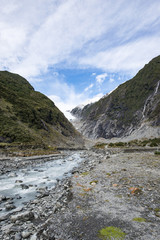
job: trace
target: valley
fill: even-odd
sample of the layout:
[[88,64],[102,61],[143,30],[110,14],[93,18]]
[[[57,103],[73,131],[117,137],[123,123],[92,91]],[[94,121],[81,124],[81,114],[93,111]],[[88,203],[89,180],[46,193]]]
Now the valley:
[[34,90],[27,80],[20,76],[6,71],[0,72],[0,207],[0,240],[98,240],[120,240],[159,240],[160,232],[159,228],[160,220],[160,163],[160,79],[160,55],[149,63],[132,79],[120,85],[116,90],[102,98],[97,102],[87,105],[82,108],[76,107],[70,112],[77,118],[71,123],[48,97]]

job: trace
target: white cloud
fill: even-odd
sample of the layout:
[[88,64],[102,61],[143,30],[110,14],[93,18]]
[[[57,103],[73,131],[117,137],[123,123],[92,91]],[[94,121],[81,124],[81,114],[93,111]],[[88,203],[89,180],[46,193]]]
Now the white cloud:
[[[160,19],[159,21],[160,3],[158,0],[152,1],[139,1],[120,0],[115,4],[113,1],[95,0],[76,1],[72,0],[35,0],[37,1],[25,0],[21,1],[17,0],[9,0],[7,1],[1,0],[0,19],[0,65],[2,69],[7,68],[26,77],[35,76],[43,72],[47,71],[49,65],[64,63],[70,65],[83,65],[95,66],[104,69],[119,70],[132,70],[134,71],[151,58],[159,54],[159,48],[158,43],[160,35],[159,31]],[[140,41],[143,47],[141,48],[134,46],[136,51],[138,48],[139,52],[133,51],[129,47]],[[147,54],[143,55],[146,41],[147,41],[146,50]],[[152,43],[149,47],[150,38]]]
[[69,101],[65,102],[58,96],[56,95],[51,95],[49,96],[48,96],[55,104],[64,114],[69,120],[75,118],[67,111],[69,110],[75,107],[76,106]]
[[87,104],[96,102],[97,101],[101,98],[103,97],[103,93],[99,93],[90,98],[86,98],[83,102],[83,105],[87,105]]
[[108,75],[107,73],[102,73],[104,74],[97,75],[96,78],[97,83],[102,84]]
[[109,81],[111,83],[115,81],[113,78],[110,78]]
[[89,86],[84,89],[85,92],[92,88],[93,88],[94,84],[90,84]]
[[[73,118],[69,112],[68,111],[68,110],[72,110],[75,107],[81,104],[85,105],[92,102],[98,101],[103,95],[103,93],[94,93],[90,94],[89,92],[85,91],[84,91],[81,93],[77,93],[73,85],[66,83],[65,79],[58,74],[59,73],[56,74],[57,78],[55,76],[53,72],[54,78],[54,82],[50,82],[50,83],[48,86],[48,93],[53,93],[51,94],[47,94],[48,96],[55,104],[65,115],[68,119],[72,119]],[[91,84],[90,83],[89,88],[91,88],[95,85]]]
[[[50,95],[48,96],[55,104],[65,115],[68,119],[72,119],[74,118],[69,112],[69,110],[71,110],[75,107],[81,104],[85,105],[91,103],[98,101],[103,95],[103,93],[99,93],[94,95],[91,97],[85,94],[86,93],[78,94],[76,93],[73,87],[68,85],[65,83],[61,83],[61,84],[57,82],[57,83],[54,84],[54,95]],[[58,94],[61,93],[59,97],[59,95],[56,95],[56,91]]]
[[[12,14],[9,15],[10,21],[5,22],[2,17],[2,23],[4,22],[5,26],[0,29],[2,34],[4,37],[2,46],[4,53],[4,57],[6,57],[6,51],[9,55],[13,55],[16,57],[21,57],[21,61],[13,61],[11,65],[8,61],[8,66],[12,71],[17,72],[27,77],[30,76],[34,76],[40,73],[47,70],[48,66],[56,64],[68,59],[72,53],[83,48],[83,45],[92,40],[99,37],[105,30],[105,26],[103,24],[103,19],[102,15],[103,11],[98,1],[94,1],[76,2],[72,0],[65,1],[61,1],[57,8],[57,1],[53,1],[52,12],[49,8],[51,4],[47,1],[39,1],[29,4],[28,1],[24,1],[24,9],[18,1],[15,1],[17,11],[14,11],[14,15]],[[12,18],[14,22],[14,34],[13,39],[11,37],[12,33],[11,28],[12,30]],[[20,15],[23,18],[19,18],[19,12],[24,12],[24,16]],[[6,29],[8,29],[9,33],[5,34]],[[94,12],[94,18],[92,14],[89,13]],[[8,45],[12,46],[8,50]],[[42,9],[40,12],[36,9]],[[31,19],[34,22],[31,24]],[[14,39],[17,44],[14,44]],[[32,6],[34,10],[29,7]],[[17,39],[17,41],[14,37],[14,35]],[[95,18],[97,19],[95,23]]]
[[86,65],[103,69],[107,71],[118,71],[127,71],[135,74],[142,67],[155,56],[159,55],[160,51],[160,36],[158,37],[143,38],[118,47],[115,47],[109,50],[100,52],[91,57],[85,57],[81,59],[81,64],[85,64]]

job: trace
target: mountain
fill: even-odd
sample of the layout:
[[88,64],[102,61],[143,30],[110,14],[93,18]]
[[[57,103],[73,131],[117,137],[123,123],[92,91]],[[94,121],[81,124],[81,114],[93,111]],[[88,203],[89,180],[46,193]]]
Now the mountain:
[[77,107],[70,112],[81,120],[81,133],[90,138],[97,138],[102,137],[108,139],[115,137],[119,137],[120,138],[124,137],[129,136],[134,133],[140,134],[145,137],[145,131],[151,131],[150,136],[156,134],[160,136],[160,69],[160,55],[144,66],[144,68],[139,71],[135,77],[128,81],[122,84],[110,94],[100,99],[99,101],[92,104],[88,105],[81,109]]
[[41,144],[59,147],[73,147],[77,145],[81,146],[83,142],[82,138],[78,132],[74,128],[71,123],[67,120],[63,114],[55,105],[51,100],[41,93],[34,90],[34,88],[29,84],[27,80],[20,76],[6,71],[0,71],[0,143],[34,144],[33,145]]

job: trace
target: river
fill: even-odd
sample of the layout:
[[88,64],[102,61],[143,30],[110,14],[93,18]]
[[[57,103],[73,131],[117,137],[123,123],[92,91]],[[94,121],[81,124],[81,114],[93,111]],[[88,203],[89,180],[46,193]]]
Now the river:
[[[37,164],[36,166],[28,166],[19,170],[4,174],[0,176],[0,197],[4,196],[8,199],[7,203],[14,205],[16,208],[8,212],[15,211],[17,207],[22,207],[26,203],[38,196],[39,192],[46,190],[46,192],[52,188],[54,188],[57,181],[62,179],[65,177],[70,176],[72,170],[79,165],[79,163],[83,161],[83,159],[80,152],[70,152],[62,156],[57,159],[53,158],[53,160],[48,161],[41,164]],[[1,201],[0,206],[0,216],[7,212],[6,207],[6,201]]]

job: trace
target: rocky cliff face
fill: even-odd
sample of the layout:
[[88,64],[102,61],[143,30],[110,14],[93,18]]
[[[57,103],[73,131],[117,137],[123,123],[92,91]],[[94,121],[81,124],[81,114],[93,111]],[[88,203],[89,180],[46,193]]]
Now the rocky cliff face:
[[102,98],[98,102],[86,106],[82,109],[74,108],[71,113],[80,119],[83,123],[81,127],[81,132],[86,136],[90,138],[97,138],[101,137],[105,138],[122,137],[128,136],[135,131],[145,125],[147,126],[156,127],[160,126],[160,55],[146,65],[137,74],[134,78],[120,85],[117,89],[107,96]]
[[16,74],[10,73],[6,71],[1,71],[0,74],[0,143],[13,143],[38,144],[42,144],[60,147],[73,147],[77,145],[81,146],[83,142],[82,138],[72,125],[59,110],[51,100],[44,95],[39,92],[36,92],[30,84],[22,77]]

